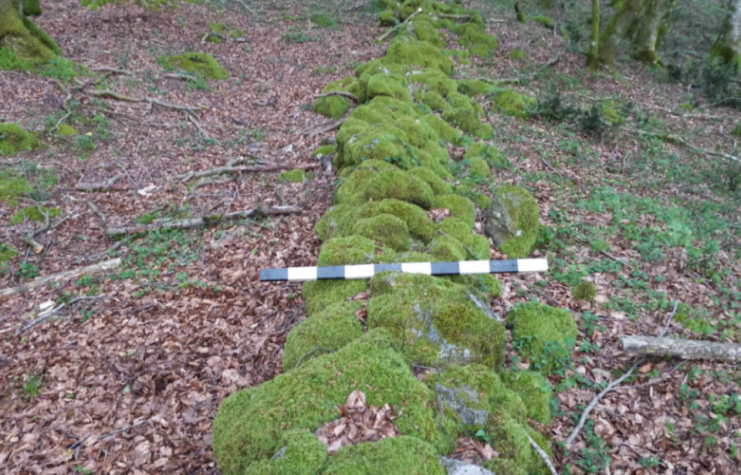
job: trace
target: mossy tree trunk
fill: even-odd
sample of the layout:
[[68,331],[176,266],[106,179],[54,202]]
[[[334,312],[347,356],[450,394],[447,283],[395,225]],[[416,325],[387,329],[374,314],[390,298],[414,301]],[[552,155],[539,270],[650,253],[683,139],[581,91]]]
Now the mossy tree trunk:
[[600,58],[599,57],[599,41],[600,19],[600,9],[599,0],[592,0],[592,27],[588,55],[588,66],[590,70],[594,71],[598,70]]
[[52,58],[60,51],[55,42],[31,21],[27,16],[37,16],[41,14],[39,0],[0,0],[0,48],[12,50],[20,59],[29,60],[47,60]]
[[630,54],[632,58],[652,64],[657,65],[661,63],[657,50],[666,33],[673,9],[675,4],[675,0],[626,0],[612,18],[606,27],[600,39],[599,46],[599,54],[603,61],[611,68],[613,64],[618,45],[622,41],[630,41]]
[[725,20],[718,38],[715,44],[711,50],[711,56],[722,59],[725,62],[735,61],[740,62],[741,54],[741,0],[730,0],[728,13]]

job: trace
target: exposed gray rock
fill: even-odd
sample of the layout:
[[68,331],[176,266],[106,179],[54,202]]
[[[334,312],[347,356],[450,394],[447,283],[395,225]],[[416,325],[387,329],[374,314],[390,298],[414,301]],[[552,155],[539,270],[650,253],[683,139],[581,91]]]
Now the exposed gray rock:
[[476,409],[470,406],[475,405],[479,402],[478,394],[474,389],[467,385],[455,388],[449,388],[437,382],[435,385],[435,390],[442,402],[447,403],[458,415],[464,424],[475,425],[483,425],[486,421],[488,411],[484,409]]
[[440,457],[440,463],[447,471],[447,475],[495,475],[494,473],[482,467],[446,457]]
[[491,201],[485,213],[486,217],[485,233],[493,240],[496,246],[500,246],[508,239],[519,235],[518,224],[516,217],[511,215],[507,203],[515,207],[519,204],[521,200],[519,196],[509,194],[504,196],[494,196]]
[[279,459],[283,457],[286,451],[288,446],[284,446],[271,458],[274,459]]

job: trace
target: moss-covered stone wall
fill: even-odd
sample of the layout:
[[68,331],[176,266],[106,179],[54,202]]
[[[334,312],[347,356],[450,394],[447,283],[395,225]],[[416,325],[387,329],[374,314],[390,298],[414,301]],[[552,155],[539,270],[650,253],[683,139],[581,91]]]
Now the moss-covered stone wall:
[[[308,473],[379,474],[394,473],[443,473],[436,456],[454,452],[457,436],[473,436],[480,428],[492,435],[491,444],[501,457],[489,462],[489,468],[508,473],[546,473],[542,460],[529,444],[528,434],[549,452],[549,440],[530,425],[528,417],[542,424],[550,423],[550,385],[540,373],[512,372],[503,367],[507,339],[504,325],[488,309],[488,301],[501,295],[501,283],[494,275],[440,277],[384,271],[370,280],[308,281],[302,289],[308,319],[291,330],[285,346],[283,374],[262,385],[233,394],[224,401],[214,422],[213,447],[219,467],[225,474],[264,473],[299,474]],[[357,97],[360,104],[351,111],[336,136],[336,148],[316,150],[317,157],[331,152],[341,183],[335,190],[334,204],[314,226],[323,243],[318,266],[491,259],[489,240],[474,230],[477,206],[487,206],[490,198],[468,199],[465,187],[455,185],[447,143],[469,147],[464,161],[471,177],[485,178],[502,163],[496,148],[475,140],[491,138],[493,129],[483,121],[484,111],[475,97],[482,94],[493,95],[500,111],[518,116],[526,115],[527,102],[515,92],[478,81],[454,79],[454,59],[472,54],[487,57],[497,40],[485,32],[482,17],[457,5],[425,0],[385,1],[389,8],[380,15],[382,24],[399,25],[385,55],[357,67],[354,76],[329,84],[324,91],[345,91]],[[338,409],[353,390],[362,389],[370,405],[394,405],[400,415],[394,422],[404,437],[347,447],[330,456],[306,434],[341,416]],[[572,328],[567,321],[547,327],[537,325],[537,319],[550,318],[555,310],[545,306],[520,310],[519,336],[535,327],[539,342],[561,341],[567,347]],[[342,95],[320,97],[313,110],[330,118],[346,116],[353,104]],[[416,378],[413,368],[439,368],[423,382]],[[529,241],[521,245],[523,254],[533,248]],[[369,296],[368,301],[352,299],[361,292]],[[466,50],[442,49],[455,43]],[[270,458],[285,447],[282,458]],[[401,23],[420,9],[411,21]]]

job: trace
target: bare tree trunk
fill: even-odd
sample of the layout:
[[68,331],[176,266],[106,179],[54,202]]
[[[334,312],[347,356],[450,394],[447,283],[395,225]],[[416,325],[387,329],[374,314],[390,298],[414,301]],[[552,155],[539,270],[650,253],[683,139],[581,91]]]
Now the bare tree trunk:
[[697,340],[682,340],[664,337],[626,336],[621,339],[624,350],[631,353],[656,356],[673,356],[688,359],[701,359],[731,361],[741,361],[741,345],[726,344]]
[[38,0],[0,0],[0,47],[11,50],[21,59],[47,60],[53,58],[59,50],[54,41],[32,22],[26,15],[41,15],[41,10]]
[[728,12],[719,36],[715,44],[711,50],[711,56],[722,59],[726,63],[734,60],[738,62],[741,57],[741,0],[730,0]]
[[600,58],[599,57],[599,41],[600,19],[600,9],[599,0],[592,0],[592,27],[588,55],[588,66],[590,70],[594,71],[598,70]]

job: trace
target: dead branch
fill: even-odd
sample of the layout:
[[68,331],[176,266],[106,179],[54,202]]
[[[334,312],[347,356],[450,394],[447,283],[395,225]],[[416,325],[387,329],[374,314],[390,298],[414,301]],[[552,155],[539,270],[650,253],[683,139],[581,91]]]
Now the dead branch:
[[122,186],[114,186],[120,179],[120,175],[116,175],[105,182],[93,183],[86,183],[78,182],[76,186],[76,191],[93,192],[123,191],[130,190],[130,187]]
[[86,201],[88,205],[94,213],[100,217],[101,221],[105,224],[107,218],[105,214],[101,212],[97,205],[91,201],[90,200],[86,200]]
[[50,283],[70,278],[75,278],[84,275],[93,275],[105,272],[121,264],[121,258],[117,258],[96,264],[51,275],[38,278],[28,283],[16,287],[0,290],[0,298],[5,298],[25,293]]
[[90,255],[83,259],[89,261],[94,261],[111,255],[122,246],[131,242],[132,238],[131,236],[126,238],[116,242],[116,243],[104,251],[102,252]]
[[403,22],[389,30],[376,40],[376,42],[381,42],[387,37],[391,34],[397,31],[400,31],[402,27],[410,21],[410,20],[423,11],[422,8],[418,8],[418,9],[403,21]]
[[256,173],[295,169],[308,170],[319,168],[322,164],[316,163],[307,165],[285,164],[269,164],[253,166],[231,166],[217,167],[199,172],[190,172],[181,175],[177,175],[174,179],[178,181],[188,181],[192,179],[201,178],[228,173]]
[[147,420],[146,419],[125,428],[113,431],[110,432],[102,435],[96,440],[96,444],[99,441],[104,439],[110,436],[118,434],[129,430],[137,427],[147,422]]
[[666,133],[655,133],[634,129],[626,129],[630,132],[634,132],[640,135],[653,137],[672,143],[686,147],[698,153],[699,153],[714,157],[722,158],[733,161],[737,163],[741,163],[741,159],[740,157],[720,152],[716,152],[694,146],[678,135]]
[[188,229],[212,226],[225,221],[266,215],[270,216],[277,215],[294,214],[300,212],[301,208],[294,206],[279,206],[281,207],[263,208],[259,208],[225,214],[218,214],[182,220],[165,220],[145,225],[136,225],[125,227],[111,227],[106,229],[106,234],[110,236],[116,236],[130,234],[138,234],[157,229]]
[[311,137],[316,135],[330,131],[341,126],[345,122],[346,118],[342,118],[334,121],[330,121],[315,127],[301,131],[299,134],[305,136]]
[[43,227],[37,230],[29,232],[28,234],[22,236],[21,240],[33,249],[34,253],[38,254],[44,249],[44,245],[35,240],[36,236],[54,229],[70,218],[77,210],[76,208],[57,222],[53,224],[51,222],[50,215],[50,211],[45,211],[41,208],[40,204],[36,204],[36,208],[43,217],[45,222]]
[[728,361],[736,362],[741,360],[741,345],[729,344],[698,340],[683,340],[665,337],[661,338],[644,336],[624,336],[621,340],[623,349],[629,353],[653,356],[672,356],[690,360],[698,359]]
[[196,127],[203,137],[208,139],[210,137],[208,133],[203,129],[202,124],[195,118],[194,114],[190,113],[185,114],[187,115],[188,120],[192,122]]
[[339,96],[347,98],[358,104],[359,100],[355,95],[345,91],[331,91],[329,92],[315,95],[314,98],[319,98],[333,96]]
[[57,313],[57,312],[66,307],[71,307],[75,303],[82,300],[93,300],[102,298],[104,296],[82,296],[74,299],[67,303],[63,303],[55,308],[42,312],[39,317],[29,323],[20,329],[16,330],[16,336],[39,324],[42,323]]
[[550,458],[546,452],[537,444],[527,432],[523,430],[523,431],[527,437],[531,446],[538,454],[542,459],[545,464],[549,469],[552,475],[558,475],[558,473],[555,469]]
[[107,67],[97,67],[90,70],[96,72],[103,72],[130,76],[134,76],[136,73],[133,71],[115,68]]
[[[581,416],[578,423],[566,441],[565,444],[567,448],[572,444],[578,435],[579,432],[586,422],[590,413],[603,397],[630,376],[636,368],[642,364],[646,360],[646,356],[641,356],[629,369],[626,373],[616,380],[608,384],[598,395],[594,396],[590,404],[586,407]],[[677,300],[664,328],[660,334],[659,338],[663,337],[668,330],[678,307],[678,300]]]

